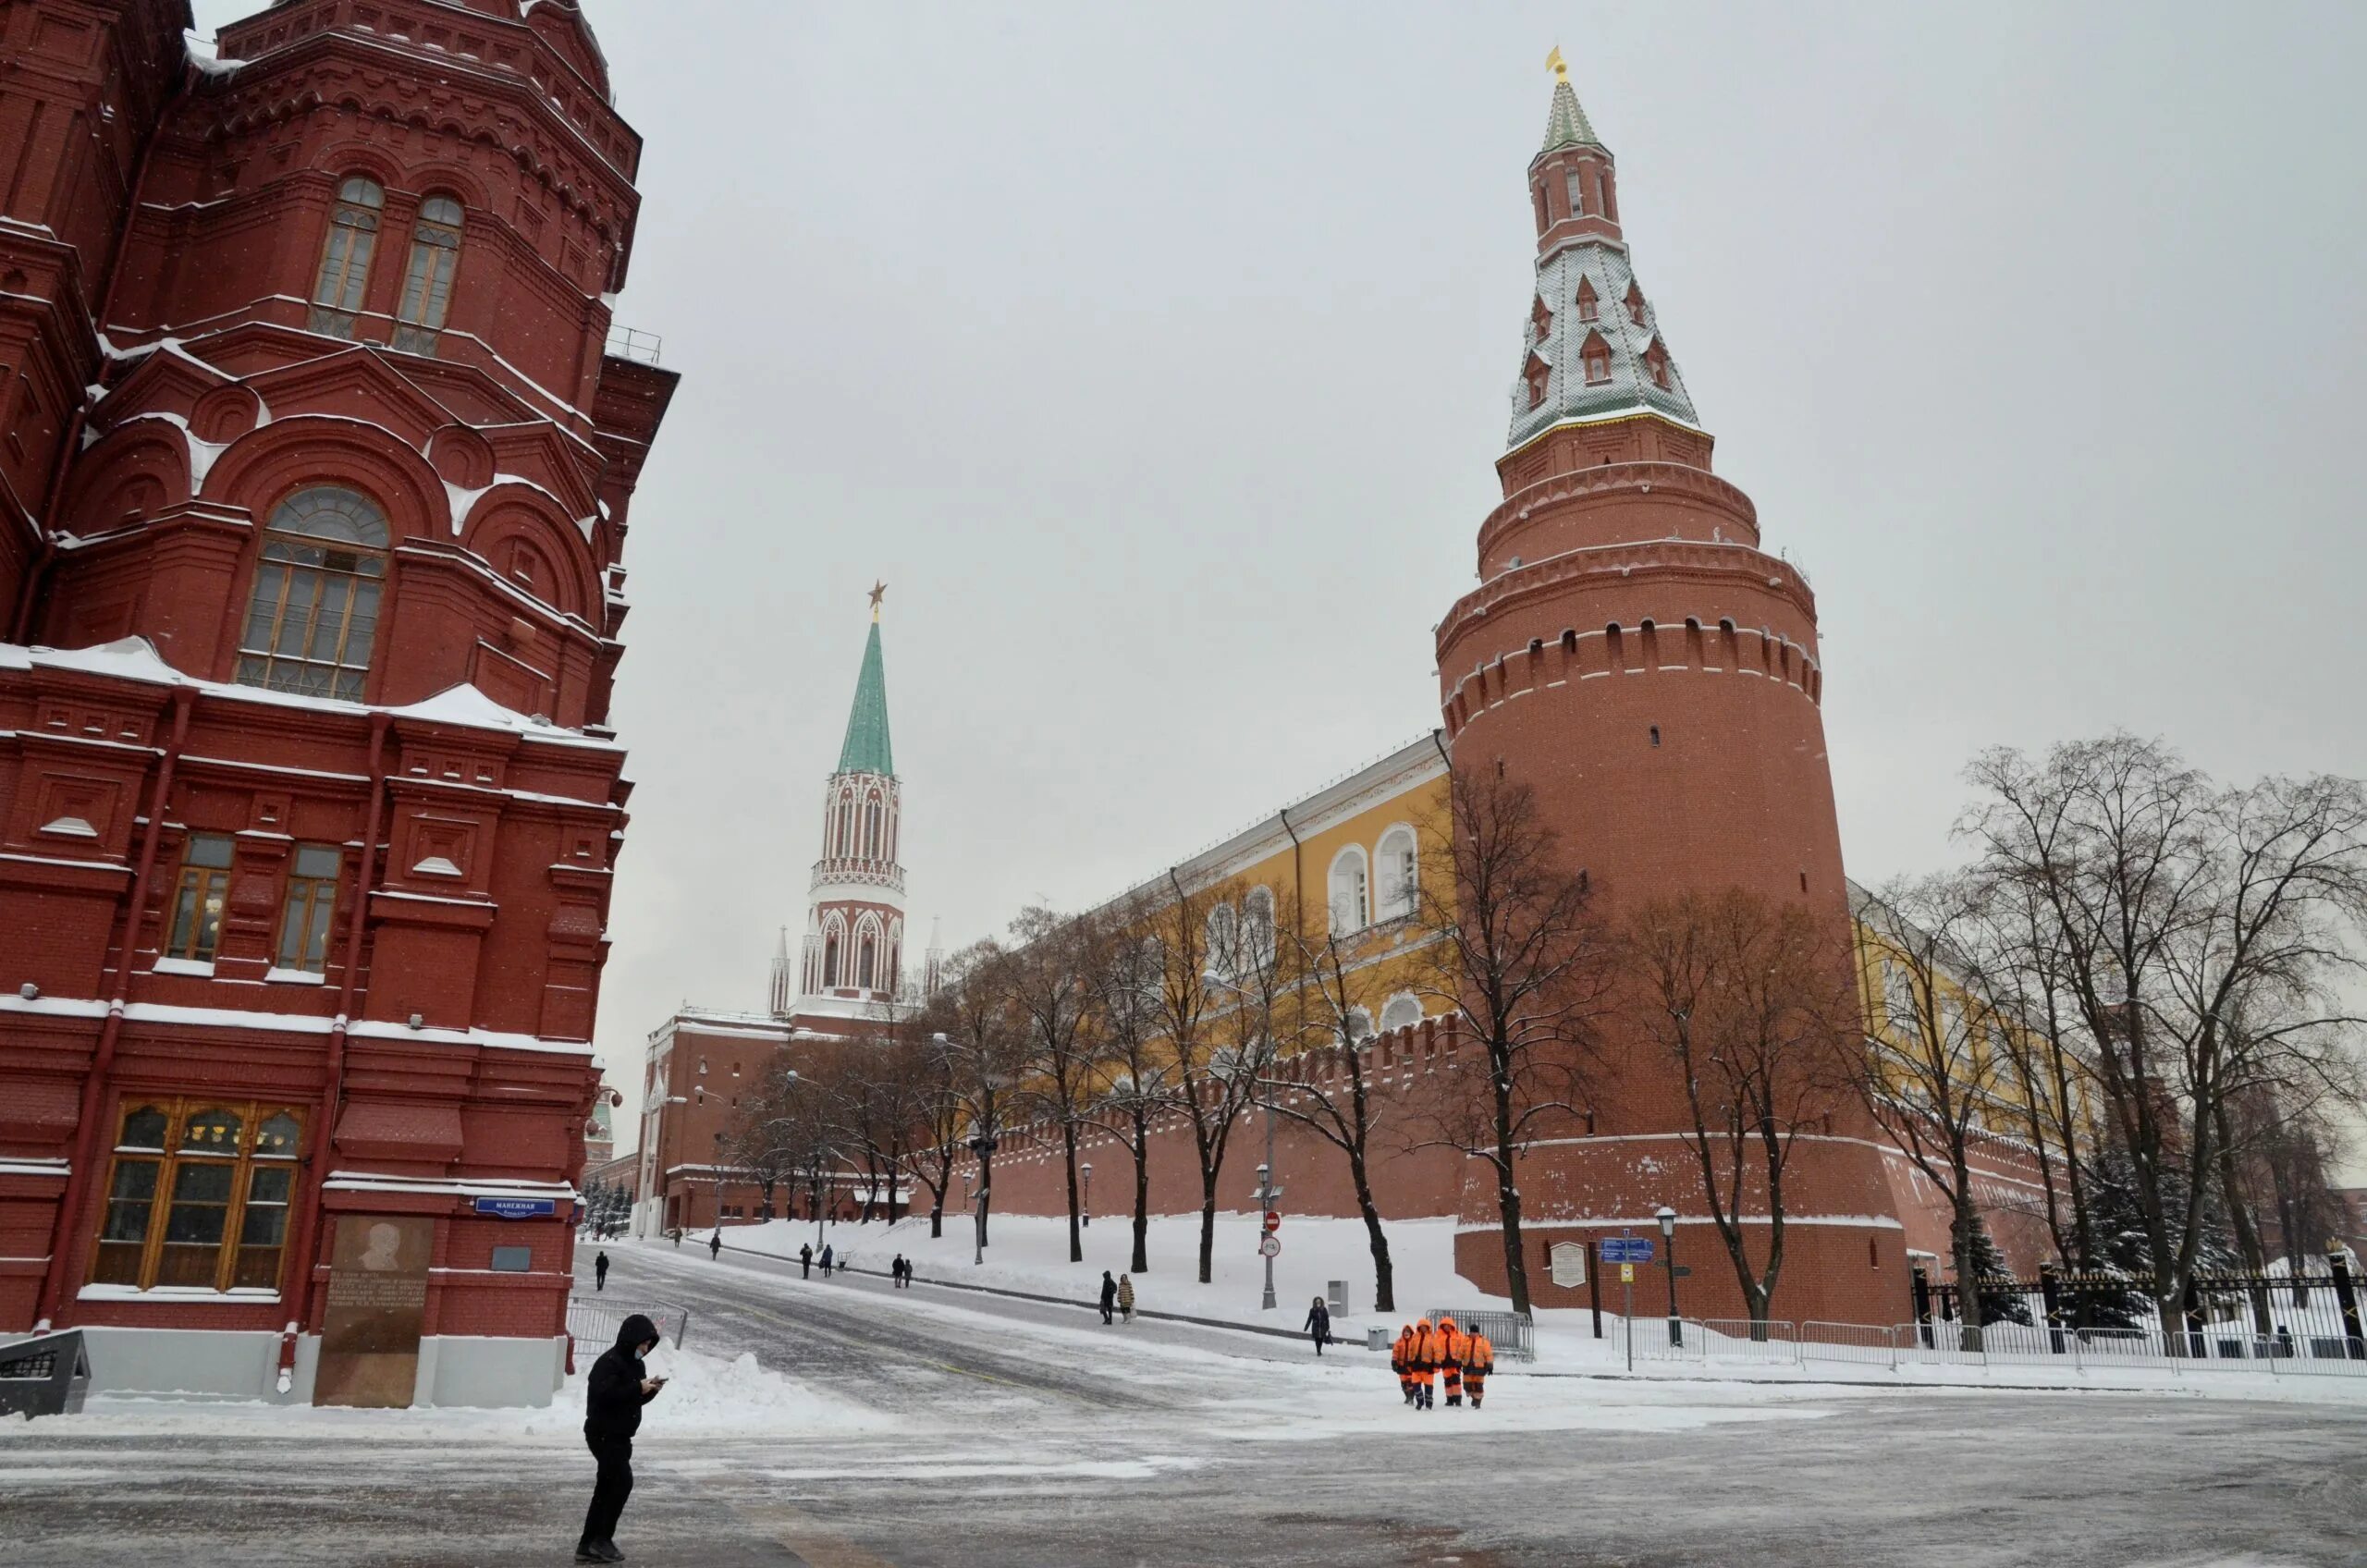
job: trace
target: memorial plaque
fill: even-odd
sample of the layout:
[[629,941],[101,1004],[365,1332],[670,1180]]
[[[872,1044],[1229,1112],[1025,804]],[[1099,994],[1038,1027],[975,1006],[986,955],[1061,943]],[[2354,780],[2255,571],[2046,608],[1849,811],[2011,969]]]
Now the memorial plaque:
[[314,1394],[315,1404],[378,1408],[407,1408],[412,1402],[435,1228],[433,1218],[341,1217],[337,1222]]

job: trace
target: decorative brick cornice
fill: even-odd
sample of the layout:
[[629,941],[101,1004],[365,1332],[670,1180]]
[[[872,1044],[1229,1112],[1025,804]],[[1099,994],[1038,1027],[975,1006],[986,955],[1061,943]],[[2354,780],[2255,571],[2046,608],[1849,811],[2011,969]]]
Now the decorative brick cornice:
[[1478,544],[1482,559],[1489,557],[1502,535],[1548,508],[1610,498],[1654,495],[1674,495],[1729,513],[1751,532],[1748,544],[1757,543],[1758,524],[1754,505],[1742,490],[1706,470],[1687,464],[1662,461],[1635,461],[1579,468],[1547,477],[1515,491],[1489,513],[1478,530]]

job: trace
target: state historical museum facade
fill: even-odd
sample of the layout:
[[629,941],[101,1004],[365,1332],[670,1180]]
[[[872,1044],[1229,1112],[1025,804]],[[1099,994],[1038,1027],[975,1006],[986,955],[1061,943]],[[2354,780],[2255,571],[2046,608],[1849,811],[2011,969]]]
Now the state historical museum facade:
[[[546,1401],[563,1366],[572,1205],[597,1084],[590,1043],[628,785],[607,715],[624,613],[621,557],[632,496],[675,377],[608,341],[634,227],[639,139],[611,106],[605,59],[579,13],[561,0],[286,0],[223,30],[219,62],[187,58],[183,0],[10,0],[0,7],[0,1330],[86,1327],[100,1386],[399,1403]],[[314,1385],[342,1261],[403,1277],[418,1354]]]

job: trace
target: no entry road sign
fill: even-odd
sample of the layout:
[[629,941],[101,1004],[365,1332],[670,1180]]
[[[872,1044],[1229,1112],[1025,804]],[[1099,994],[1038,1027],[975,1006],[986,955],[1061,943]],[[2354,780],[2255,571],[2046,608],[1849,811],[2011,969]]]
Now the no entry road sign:
[[1263,1223],[1265,1231],[1269,1234],[1278,1231],[1282,1219],[1279,1212],[1269,1210],[1265,1212]]

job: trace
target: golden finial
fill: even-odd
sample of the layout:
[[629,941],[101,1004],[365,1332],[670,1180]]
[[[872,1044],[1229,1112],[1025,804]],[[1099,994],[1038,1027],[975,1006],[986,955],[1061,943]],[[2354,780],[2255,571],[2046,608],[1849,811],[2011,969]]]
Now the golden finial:
[[884,581],[876,580],[874,587],[869,591],[869,599],[875,623],[879,620],[882,603],[887,587]]
[[1568,80],[1568,67],[1557,43],[1550,53],[1546,61],[1548,67],[1555,75],[1558,82],[1566,83]]

